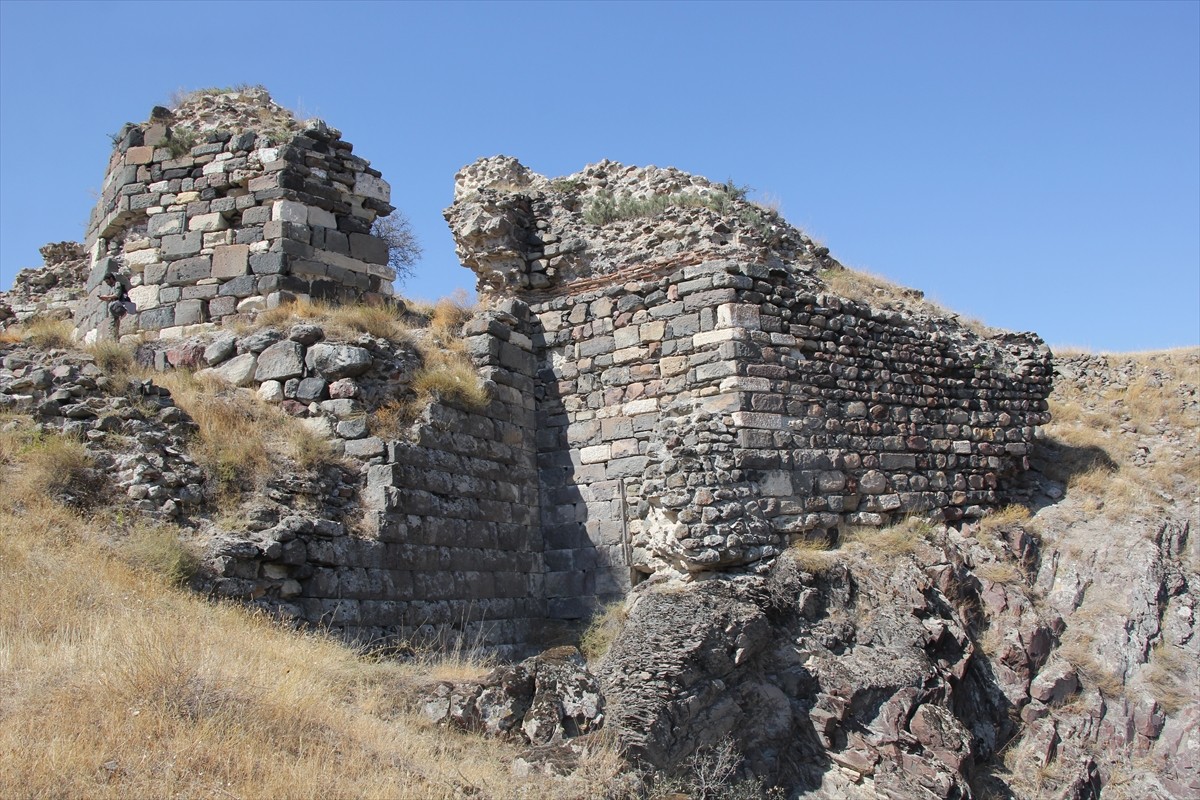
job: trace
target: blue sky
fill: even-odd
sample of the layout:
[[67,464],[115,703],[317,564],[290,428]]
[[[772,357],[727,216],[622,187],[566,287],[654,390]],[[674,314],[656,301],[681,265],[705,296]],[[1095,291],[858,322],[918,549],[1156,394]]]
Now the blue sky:
[[509,154],[546,176],[565,175],[606,157],[629,164],[669,166],[754,187],[753,197],[775,198],[790,221],[825,243],[842,262],[920,289],[953,310],[1005,328],[1037,331],[1053,345],[1124,351],[1200,344],[1200,3],[615,3],[32,2],[0,0],[0,288],[8,288],[18,269],[40,264],[37,248],[46,242],[80,238],[110,151],[108,136],[127,121],[142,121],[175,90],[258,82],[296,112],[325,118],[391,181],[394,204],[410,217],[426,254],[404,293],[430,299],[473,284],[473,274],[458,265],[441,210],[450,203],[455,170],[483,155]]

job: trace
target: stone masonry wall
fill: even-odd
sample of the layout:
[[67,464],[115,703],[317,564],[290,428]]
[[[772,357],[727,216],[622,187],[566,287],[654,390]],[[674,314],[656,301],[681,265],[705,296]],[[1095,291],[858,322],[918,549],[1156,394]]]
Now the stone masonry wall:
[[260,89],[195,95],[173,112],[157,107],[147,123],[126,125],[119,134],[85,241],[92,261],[87,300],[76,313],[77,331],[87,338],[106,322],[104,304],[95,299],[100,282],[109,270],[123,275],[138,311],[121,319],[119,334],[150,330],[166,337],[187,335],[199,326],[299,297],[336,301],[379,301],[391,295],[395,272],[388,264],[388,243],[370,233],[374,219],[392,213],[389,185],[341,137],[340,132],[315,119],[301,124]]
[[[219,595],[250,600],[359,642],[378,644],[454,638],[500,654],[521,655],[545,621],[536,462],[531,317],[524,303],[512,302],[480,313],[467,323],[463,337],[492,399],[485,408],[471,409],[434,401],[398,440],[371,435],[367,418],[383,404],[412,395],[408,387],[422,357],[411,344],[363,335],[353,342],[327,342],[318,326],[301,322],[286,333],[269,327],[241,337],[229,334],[146,345],[138,355],[160,367],[211,364],[203,372],[254,394],[260,402],[274,403],[331,441],[343,461],[313,476],[284,474],[254,500],[243,529],[222,532],[212,549],[217,574],[206,588]],[[131,487],[131,496],[145,504],[147,487]]]
[[920,321],[812,290],[811,285],[732,261],[714,261],[685,268],[662,278],[545,300],[533,306],[542,324],[540,457],[548,601],[553,609],[582,613],[579,603],[616,597],[640,574],[762,566],[797,536],[831,537],[844,525],[880,526],[904,513],[948,520],[977,517],[1003,501],[998,491],[1003,476],[1026,468],[1034,426],[1047,421],[1045,396],[1050,386],[1049,352],[1034,336],[1012,335],[994,347],[970,346],[965,339],[922,328]]
[[[547,608],[552,616],[580,620],[648,573],[693,574],[716,569],[761,571],[795,537],[835,538],[842,526],[881,526],[906,513],[947,520],[977,517],[1003,502],[1002,478],[1028,467],[1027,450],[1046,413],[1051,371],[1049,351],[1033,333],[985,338],[948,319],[934,319],[915,309],[880,308],[831,294],[819,272],[840,267],[821,247],[766,210],[748,208],[737,192],[673,170],[633,169],[607,162],[550,182],[507,158],[480,160],[460,173],[455,205],[447,211],[463,260],[480,275],[480,288],[524,297],[538,318],[538,452]],[[615,187],[628,218],[605,219],[593,213],[596,202],[611,204]]]

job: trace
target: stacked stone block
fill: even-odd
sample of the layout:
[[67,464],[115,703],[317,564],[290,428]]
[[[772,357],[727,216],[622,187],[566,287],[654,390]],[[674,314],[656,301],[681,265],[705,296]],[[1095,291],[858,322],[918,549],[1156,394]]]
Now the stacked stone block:
[[797,536],[833,537],[845,525],[879,526],[909,513],[947,520],[975,517],[1002,502],[1001,477],[1026,467],[1035,426],[1048,421],[1045,398],[1050,390],[1049,352],[1036,336],[1014,334],[994,343],[974,338],[944,322],[937,328],[908,316],[826,294],[808,277],[735,261],[709,261],[659,277],[544,300],[532,306],[541,324],[539,462],[549,611],[579,618],[597,603],[620,596],[641,573],[761,567]]
[[[364,512],[357,534],[337,517],[294,516],[253,537],[259,543],[248,546],[243,536],[225,554],[224,576],[213,586],[216,593],[247,598],[267,598],[267,604],[308,622],[325,626],[351,640],[376,643],[422,640],[449,644],[448,637],[506,656],[522,654],[544,623],[542,543],[539,523],[533,378],[535,367],[527,306],[511,302],[503,309],[483,313],[467,325],[465,341],[487,384],[492,399],[486,408],[471,410],[438,401],[430,405],[404,439],[389,441],[356,433],[344,441],[344,453],[364,464],[363,478],[352,490]],[[293,339],[282,339],[255,356],[249,351],[222,363],[246,358],[238,373],[248,376],[244,384],[259,393],[277,379],[259,372],[263,364],[291,362],[296,375],[316,349],[337,350],[343,354],[332,361],[345,365],[359,346],[315,343],[305,349]],[[362,421],[365,408],[350,399],[313,401],[308,419],[343,437],[346,422]],[[359,396],[369,396],[380,369],[365,370],[369,357],[363,363]],[[287,358],[265,357],[271,348],[290,347],[295,352]],[[330,406],[340,402],[347,412],[334,428]],[[330,485],[323,494],[337,496],[350,487]],[[289,506],[312,506],[313,497]]]
[[[388,264],[388,243],[370,233],[374,219],[391,213],[389,184],[335,130],[316,120],[266,132],[242,128],[242,116],[227,116],[231,128],[223,127],[220,115],[201,132],[176,124],[171,112],[162,111],[148,123],[125,126],[116,144],[86,239],[93,266],[87,287],[93,298],[76,313],[78,332],[85,336],[105,323],[105,306],[94,299],[103,276],[110,270],[124,275],[137,310],[120,321],[120,334],[149,330],[164,336],[184,335],[195,327],[304,297],[335,302],[381,302],[391,295],[395,272]],[[281,113],[263,92],[232,96],[233,108],[264,104]],[[193,126],[186,107],[176,113]]]

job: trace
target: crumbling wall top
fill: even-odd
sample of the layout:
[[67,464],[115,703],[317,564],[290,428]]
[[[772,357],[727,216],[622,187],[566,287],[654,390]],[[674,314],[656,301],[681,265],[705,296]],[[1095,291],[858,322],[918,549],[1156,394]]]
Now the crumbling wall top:
[[481,292],[550,293],[579,290],[593,284],[619,281],[716,258],[735,258],[744,262],[807,272],[835,265],[827,250],[788,223],[774,210],[746,199],[746,190],[730,182],[722,184],[672,168],[626,166],[606,159],[566,177],[551,179],[533,172],[512,157],[500,156],[478,160],[456,174],[455,201],[444,213],[454,233],[460,261],[476,272]]

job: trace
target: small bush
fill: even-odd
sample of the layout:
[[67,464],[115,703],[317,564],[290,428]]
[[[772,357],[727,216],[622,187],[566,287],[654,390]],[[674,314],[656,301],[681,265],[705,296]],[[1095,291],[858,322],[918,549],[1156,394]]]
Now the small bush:
[[115,342],[107,340],[94,343],[87,348],[95,360],[96,365],[108,376],[114,378],[119,378],[128,374],[134,365],[134,358],[129,349]]
[[385,439],[392,440],[401,438],[406,430],[419,415],[423,404],[415,400],[404,401],[400,400],[390,400],[370,414],[368,418],[368,426],[372,435]]
[[613,642],[623,629],[628,618],[627,612],[623,601],[618,601],[605,606],[595,614],[580,639],[580,650],[590,664],[597,662],[608,652]]
[[181,531],[172,525],[141,522],[133,526],[122,545],[121,550],[131,563],[160,575],[170,582],[176,584],[183,584],[196,572],[200,562],[196,553],[181,541]]
[[10,478],[17,502],[28,504],[41,497],[49,497],[60,503],[76,508],[86,508],[96,504],[103,497],[104,475],[96,470],[94,462],[81,441],[57,434],[31,434],[26,431],[5,437],[10,442],[1,449],[10,451],[6,460],[20,460],[25,468]]
[[635,197],[626,193],[618,197],[609,192],[601,192],[591,199],[584,209],[583,215],[584,221],[592,225],[603,226],[615,221],[659,216],[671,208],[688,208],[705,207],[722,214],[728,211],[733,201],[743,199],[745,191],[741,188],[731,192],[728,184],[715,187],[708,192],[692,191],[666,195],[660,194],[643,197]]
[[1187,706],[1198,701],[1195,690],[1196,670],[1194,662],[1181,648],[1160,642],[1152,651],[1146,680],[1147,686],[1155,698],[1168,714],[1175,714]]
[[831,544],[826,538],[801,537],[791,544],[786,552],[787,557],[801,570],[816,575],[820,575],[828,571],[838,560],[837,554],[831,550]]

